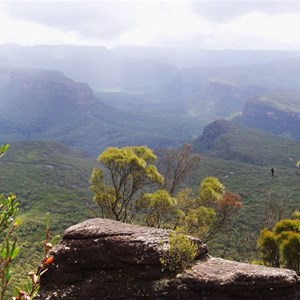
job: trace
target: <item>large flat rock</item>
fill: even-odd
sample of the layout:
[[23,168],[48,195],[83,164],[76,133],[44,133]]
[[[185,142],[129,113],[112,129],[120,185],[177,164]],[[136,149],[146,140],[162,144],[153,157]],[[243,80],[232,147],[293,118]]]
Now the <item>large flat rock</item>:
[[41,278],[42,288],[38,299],[68,299],[72,300],[93,299],[204,299],[208,300],[225,299],[299,299],[300,283],[299,278],[294,271],[282,269],[271,268],[225,260],[207,255],[207,247],[200,240],[190,237],[198,246],[198,256],[190,268],[178,274],[172,274],[163,272],[160,261],[161,253],[167,244],[170,231],[127,224],[105,219],[91,219],[66,229],[62,242],[51,251],[55,261]]

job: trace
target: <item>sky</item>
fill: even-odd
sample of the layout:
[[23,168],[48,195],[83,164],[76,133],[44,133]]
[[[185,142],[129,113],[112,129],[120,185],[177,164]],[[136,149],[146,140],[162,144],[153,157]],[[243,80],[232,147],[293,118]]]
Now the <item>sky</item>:
[[259,49],[300,50],[300,1],[243,1],[228,1],[224,0],[214,1],[171,1],[167,0],[161,1],[42,1],[4,1],[0,0],[0,44],[13,43],[23,45],[50,44],[95,45],[102,45],[109,48],[120,45],[137,46],[160,46],[195,47],[209,49]]

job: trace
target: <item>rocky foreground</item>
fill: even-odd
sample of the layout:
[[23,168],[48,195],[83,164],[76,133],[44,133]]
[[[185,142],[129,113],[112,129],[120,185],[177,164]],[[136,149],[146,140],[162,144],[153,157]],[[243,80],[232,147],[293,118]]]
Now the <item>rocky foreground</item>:
[[198,255],[193,265],[181,273],[172,275],[162,271],[159,259],[164,246],[168,243],[169,231],[127,224],[105,219],[91,219],[71,227],[65,231],[63,241],[51,251],[55,261],[42,276],[41,281],[42,287],[38,299],[62,299],[79,300],[90,299],[192,299],[214,300],[241,299],[279,299],[283,300],[294,299],[300,299],[300,278],[291,270],[271,268],[255,265],[235,262],[209,256],[205,245],[198,239],[190,237],[198,246]]

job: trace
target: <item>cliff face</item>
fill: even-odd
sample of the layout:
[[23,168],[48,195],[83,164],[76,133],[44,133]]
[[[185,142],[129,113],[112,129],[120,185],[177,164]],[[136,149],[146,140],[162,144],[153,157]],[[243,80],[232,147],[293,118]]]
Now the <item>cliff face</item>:
[[217,140],[228,132],[234,129],[234,124],[233,124],[228,121],[222,120],[218,120],[211,123],[206,126],[205,127],[201,136],[196,139],[193,143],[193,149],[197,152],[206,152],[211,150],[215,148]]
[[55,71],[31,70],[27,71],[18,71],[16,70],[11,72],[10,79],[7,89],[14,90],[14,101],[23,101],[24,98],[35,98],[39,101],[45,101],[48,99],[58,99],[66,104],[83,105],[96,102],[96,98],[92,90],[88,85],[89,84],[75,82],[69,78],[65,77],[62,73]]
[[55,261],[42,276],[41,280],[42,288],[38,299],[70,299],[74,300],[93,299],[204,299],[210,300],[225,299],[300,299],[299,277],[291,270],[278,269],[235,262],[207,256],[207,248],[200,240],[190,237],[198,246],[198,255],[192,267],[179,274],[173,275],[163,272],[159,260],[163,248],[168,242],[169,231],[132,225],[109,220],[99,219],[91,219],[77,225],[73,226],[66,230],[62,241],[52,252]]
[[273,105],[269,103],[261,101],[248,101],[245,106],[242,115],[234,119],[235,122],[254,128],[255,128],[278,135],[298,140],[300,139],[300,114],[298,109],[293,112],[293,105],[291,104],[290,110],[285,110],[277,108]]

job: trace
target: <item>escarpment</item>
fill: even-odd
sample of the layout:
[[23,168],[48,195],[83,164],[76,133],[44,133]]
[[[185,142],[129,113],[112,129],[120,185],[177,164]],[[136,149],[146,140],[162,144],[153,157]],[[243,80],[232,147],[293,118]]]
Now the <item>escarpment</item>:
[[190,237],[198,247],[197,256],[191,267],[178,274],[173,274],[163,271],[160,260],[161,255],[168,243],[169,231],[127,224],[105,219],[91,219],[71,227],[65,231],[62,242],[52,250],[53,262],[41,278],[41,290],[38,299],[47,299],[51,300],[62,299],[78,300],[87,299],[201,299],[211,300],[224,299],[300,299],[299,293],[300,289],[299,278],[294,271],[235,262],[209,256],[207,252],[207,247],[198,239]]

